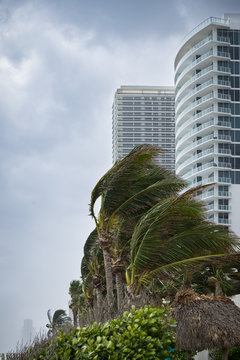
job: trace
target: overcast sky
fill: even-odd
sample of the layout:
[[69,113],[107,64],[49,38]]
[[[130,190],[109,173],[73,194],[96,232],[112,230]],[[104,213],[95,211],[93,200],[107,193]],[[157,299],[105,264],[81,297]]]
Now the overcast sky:
[[0,216],[0,353],[14,348],[20,337],[24,319],[31,318],[37,331],[47,323],[47,310],[67,309],[69,297],[68,290],[70,281],[79,278],[83,245],[94,224],[88,213],[88,206],[92,189],[98,180],[111,166],[111,108],[115,90],[121,85],[173,85],[173,61],[184,36],[201,21],[211,16],[221,17],[226,12],[240,12],[238,1],[202,0],[200,4],[192,0],[124,0],[120,1],[114,0],[0,0]]

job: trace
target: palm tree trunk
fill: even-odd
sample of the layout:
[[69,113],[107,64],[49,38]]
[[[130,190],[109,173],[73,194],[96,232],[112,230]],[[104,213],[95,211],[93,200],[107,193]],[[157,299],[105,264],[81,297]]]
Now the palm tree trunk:
[[215,290],[215,296],[224,296],[224,294],[219,281],[220,280],[216,279]]
[[228,349],[222,349],[222,360],[228,360]]
[[90,323],[90,324],[94,322],[95,321],[93,307],[92,306],[88,308],[88,323]]
[[102,306],[103,302],[102,297],[102,292],[100,287],[98,287],[100,286],[96,287],[97,303],[97,310],[99,314],[99,317],[102,311]]
[[123,279],[122,274],[121,272],[117,272],[115,276],[116,278],[116,285],[117,295],[117,299],[118,315],[121,315],[123,311],[123,305],[124,300],[123,293]]
[[73,316],[73,321],[74,327],[77,327],[78,326],[77,322],[77,318],[78,312],[76,308],[75,310],[74,306],[72,310]]
[[103,248],[104,265],[105,269],[106,281],[107,299],[108,305],[108,312],[110,317],[113,317],[114,315],[114,302],[113,283],[113,279],[112,270],[111,259],[109,253],[104,249]]
[[187,360],[192,360],[192,352],[191,351],[187,351]]

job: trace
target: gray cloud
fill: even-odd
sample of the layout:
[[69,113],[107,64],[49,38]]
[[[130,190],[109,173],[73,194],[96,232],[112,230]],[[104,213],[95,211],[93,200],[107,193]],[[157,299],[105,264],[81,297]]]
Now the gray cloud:
[[[164,1],[128,1],[119,3],[110,1],[32,1],[13,0],[0,2],[0,182],[1,189],[0,246],[1,301],[0,352],[13,348],[19,338],[24,318],[32,318],[36,329],[44,327],[47,321],[46,313],[48,309],[67,308],[69,282],[79,277],[83,243],[94,225],[87,213],[91,190],[97,181],[111,165],[111,105],[116,88],[124,84],[173,85],[173,62],[182,38],[189,26],[188,14],[198,22],[209,15],[205,0],[202,13],[196,13],[189,1],[174,1],[166,6]],[[214,3],[217,10],[222,7]]]

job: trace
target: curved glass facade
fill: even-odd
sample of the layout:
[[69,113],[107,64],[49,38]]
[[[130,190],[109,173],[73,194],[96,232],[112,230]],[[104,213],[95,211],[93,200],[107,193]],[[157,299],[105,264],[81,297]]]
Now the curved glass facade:
[[240,18],[234,17],[234,25],[239,24],[236,29],[232,27],[231,18],[220,19],[216,18],[210,18],[206,20],[193,30],[186,38],[176,57],[175,64],[175,85],[176,89],[175,98],[176,140],[176,173],[188,181],[190,187],[211,183],[213,184],[204,190],[199,191],[198,197],[205,202],[207,208],[208,220],[228,226],[232,224],[233,216],[232,210],[233,190],[240,202],[240,185],[234,186],[240,183],[240,93],[239,89],[240,71],[239,57],[240,53]]

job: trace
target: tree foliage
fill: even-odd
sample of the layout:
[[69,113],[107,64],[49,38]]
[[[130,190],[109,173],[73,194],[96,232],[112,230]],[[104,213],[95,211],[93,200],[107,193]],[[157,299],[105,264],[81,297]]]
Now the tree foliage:
[[57,330],[61,329],[65,327],[70,326],[71,322],[71,320],[69,316],[67,315],[65,310],[59,309],[54,312],[53,317],[51,314],[51,310],[49,309],[47,313],[48,318],[49,322],[46,326],[46,327],[49,328],[48,335],[54,334],[58,331]]

